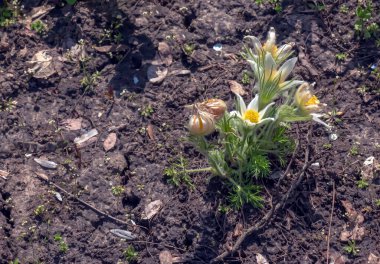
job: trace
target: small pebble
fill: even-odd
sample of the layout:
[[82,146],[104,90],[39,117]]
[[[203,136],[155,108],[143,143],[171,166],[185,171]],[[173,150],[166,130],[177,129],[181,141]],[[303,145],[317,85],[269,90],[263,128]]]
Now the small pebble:
[[137,76],[134,76],[133,79],[133,81],[135,85],[139,83],[139,80]]
[[333,133],[329,135],[329,139],[332,141],[334,141],[338,139],[338,135],[334,133]]
[[221,51],[222,49],[222,44],[220,43],[216,43],[213,47],[214,50],[217,51]]

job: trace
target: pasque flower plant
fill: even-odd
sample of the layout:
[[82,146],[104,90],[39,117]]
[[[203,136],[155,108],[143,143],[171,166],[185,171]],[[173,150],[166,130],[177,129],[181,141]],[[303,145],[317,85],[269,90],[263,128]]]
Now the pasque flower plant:
[[[212,99],[192,105],[193,111],[188,127],[191,135],[190,139],[207,158],[210,165],[209,170],[226,180],[230,186],[230,200],[237,208],[247,203],[262,207],[263,199],[260,195],[260,186],[257,182],[258,178],[267,176],[274,164],[285,165],[287,156],[292,150],[294,143],[286,132],[293,122],[314,120],[328,128],[331,128],[321,120],[323,110],[325,106],[311,91],[313,86],[303,81],[288,79],[297,62],[297,58],[289,58],[293,53],[292,49],[295,43],[289,43],[277,48],[275,29],[271,28],[265,43],[261,44],[258,38],[251,36],[245,38],[250,41],[250,45],[246,46],[244,56],[251,68],[255,79],[255,83],[252,93],[253,98],[247,106],[241,95],[235,93],[236,101],[235,109],[228,113],[226,105],[221,99]],[[215,136],[204,137],[216,131]]]

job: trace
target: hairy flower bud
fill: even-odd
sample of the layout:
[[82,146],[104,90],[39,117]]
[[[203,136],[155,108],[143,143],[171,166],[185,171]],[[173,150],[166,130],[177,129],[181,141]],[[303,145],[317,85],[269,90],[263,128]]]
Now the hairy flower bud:
[[311,93],[310,89],[310,85],[307,83],[302,83],[304,84],[300,85],[296,92],[295,97],[295,101],[298,106],[300,109],[309,113],[314,113],[320,111],[325,105],[321,103],[317,97]]
[[215,122],[214,117],[212,114],[202,111],[198,111],[198,112],[190,117],[190,119],[188,127],[189,131],[192,135],[203,136],[207,135],[211,133],[215,130]]
[[210,99],[206,101],[199,104],[200,109],[213,115],[216,120],[220,119],[224,114],[227,108],[227,107],[226,103],[222,100],[218,99]]

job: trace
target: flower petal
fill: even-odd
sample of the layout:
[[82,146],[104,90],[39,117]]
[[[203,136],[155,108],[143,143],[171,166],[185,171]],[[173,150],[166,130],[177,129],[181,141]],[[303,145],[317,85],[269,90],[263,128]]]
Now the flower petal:
[[265,76],[264,75],[264,80],[268,80],[272,75],[275,70],[276,72],[276,63],[271,53],[267,52],[265,56],[264,68],[264,72]]
[[258,124],[261,124],[273,121],[276,119],[274,118],[265,118],[261,120],[260,121]]
[[242,114],[241,116],[240,112],[236,111],[232,111],[228,114],[232,117],[234,116],[237,117],[242,118]]
[[297,58],[294,58],[287,60],[280,68],[278,71],[279,72],[275,75],[280,74],[280,83],[284,82],[289,75],[292,71],[294,68],[296,61],[297,63]]
[[320,117],[324,115],[322,114],[311,113],[310,115],[312,116],[312,120],[323,125],[327,128],[331,129],[332,127],[330,126],[326,123],[321,120]]
[[302,84],[306,82],[299,80],[292,80],[290,81],[286,81],[280,84],[280,89],[283,91],[287,90],[295,86],[301,85]]
[[238,112],[239,110],[240,114],[242,114],[246,112],[246,106],[243,99],[239,94],[235,93],[235,94],[237,98],[238,108]]
[[288,43],[283,45],[278,48],[277,52],[276,56],[277,54],[277,60],[280,60],[287,56],[291,51],[295,44],[294,42],[290,42],[292,43]]
[[268,107],[270,107],[276,103],[273,102],[269,104],[263,109],[259,112],[259,120],[262,120],[262,117],[265,116],[266,111],[270,108]]
[[276,43],[276,35],[275,30],[272,26],[268,32],[267,39],[265,44],[265,48],[268,50],[272,48]]
[[251,42],[253,48],[254,54],[259,54],[262,50],[263,49],[259,39],[254,36],[247,36],[243,39],[246,40],[244,39],[249,39]]
[[258,109],[259,97],[257,93],[256,96],[252,100],[247,107],[247,109],[251,109],[257,111],[258,111]]

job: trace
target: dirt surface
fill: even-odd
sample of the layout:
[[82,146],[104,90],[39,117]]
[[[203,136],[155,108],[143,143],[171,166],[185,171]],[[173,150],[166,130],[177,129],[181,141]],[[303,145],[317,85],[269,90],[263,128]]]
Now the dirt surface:
[[[318,11],[305,1],[284,1],[282,13],[277,13],[268,5],[259,6],[253,1],[182,1],[124,1],[79,1],[74,6],[64,5],[59,1],[25,0],[23,12],[28,19],[33,8],[49,5],[54,7],[41,18],[48,28],[43,35],[29,29],[28,23],[21,19],[16,24],[1,29],[0,62],[0,170],[10,173],[0,178],[0,264],[18,259],[22,263],[127,263],[123,252],[132,245],[138,254],[136,263],[160,263],[159,253],[167,249],[179,263],[206,263],[232,246],[240,234],[239,230],[247,228],[259,220],[284,194],[302,166],[306,147],[310,148],[313,165],[308,168],[306,178],[277,216],[260,232],[248,237],[238,252],[225,259],[225,263],[256,263],[256,254],[260,253],[271,263],[325,263],[328,245],[330,258],[339,258],[335,263],[366,263],[371,253],[379,257],[380,207],[375,203],[380,197],[379,178],[368,179],[369,187],[358,188],[363,162],[372,155],[378,160],[380,151],[379,82],[371,73],[370,66],[378,63],[380,52],[373,39],[362,41],[354,35],[354,28],[356,0],[345,1],[349,13],[340,13],[338,1],[326,1],[325,10]],[[289,172],[280,186],[276,187],[277,177],[264,180],[266,204],[260,211],[249,206],[240,211],[220,212],[221,205],[227,205],[223,182],[205,173],[193,174],[194,191],[185,186],[177,188],[168,183],[162,171],[182,155],[187,159],[189,169],[207,166],[201,155],[186,141],[188,113],[183,106],[208,98],[216,97],[227,101],[231,110],[233,99],[227,80],[241,81],[248,64],[239,56],[244,35],[264,36],[272,25],[277,30],[279,43],[294,41],[299,59],[294,74],[297,78],[316,83],[317,96],[328,105],[328,110],[341,112],[330,119],[338,138],[334,142],[329,139],[329,132],[317,124],[313,125],[310,146],[305,145],[308,126],[302,124],[293,132],[296,139],[298,131],[301,147]],[[172,58],[166,78],[155,85],[148,80],[147,71],[160,57],[158,50],[160,41],[168,44]],[[42,49],[53,57],[55,73],[45,79],[30,77],[28,61]],[[348,230],[361,230],[355,239],[359,252],[351,256],[344,249],[347,243],[341,236],[346,224]],[[47,176],[54,183],[98,210],[130,224],[126,225],[101,214],[37,177],[36,172]],[[158,214],[149,220],[143,220],[144,208],[154,200],[161,200],[163,205]],[[80,149],[75,147],[74,139],[95,128],[99,134]],[[68,58],[67,51],[80,41],[89,60],[78,63],[78,54]],[[111,229],[129,230],[138,237],[132,241],[127,241],[111,233]],[[106,152],[102,144],[111,132],[116,133],[117,139],[114,147]],[[35,163],[34,158],[46,159],[58,164],[57,169],[46,169]],[[97,70],[100,74],[86,89],[80,82],[86,76],[92,76]],[[80,126],[69,129],[63,125],[78,118]],[[186,54],[183,47],[192,43],[195,49],[191,55]],[[343,62],[336,59],[338,52],[349,55]],[[125,191],[115,195],[113,186],[123,186]],[[214,51],[213,45],[222,43],[222,51]],[[357,90],[362,86],[369,88],[364,93]],[[243,86],[248,92],[253,83]],[[378,14],[380,5],[374,4]],[[179,74],[178,70],[189,70]]]

